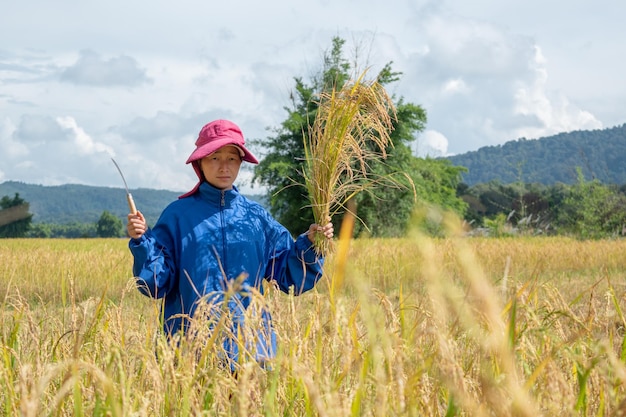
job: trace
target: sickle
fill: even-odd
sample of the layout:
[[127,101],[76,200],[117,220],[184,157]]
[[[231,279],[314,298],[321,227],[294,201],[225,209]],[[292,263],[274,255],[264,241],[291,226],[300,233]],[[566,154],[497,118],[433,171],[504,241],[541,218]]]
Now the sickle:
[[132,196],[129,190],[124,176],[119,166],[116,161],[112,158],[111,158],[123,180],[126,192],[128,205],[131,213],[136,215],[137,211],[137,210]]

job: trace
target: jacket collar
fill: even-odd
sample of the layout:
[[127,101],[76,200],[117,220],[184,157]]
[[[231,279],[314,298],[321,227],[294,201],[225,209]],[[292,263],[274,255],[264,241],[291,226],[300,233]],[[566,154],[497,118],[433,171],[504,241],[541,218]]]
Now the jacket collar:
[[239,191],[234,184],[232,190],[221,190],[213,186],[206,182],[202,182],[199,186],[196,195],[201,199],[209,202],[215,204],[222,205],[230,205],[231,202],[240,195]]

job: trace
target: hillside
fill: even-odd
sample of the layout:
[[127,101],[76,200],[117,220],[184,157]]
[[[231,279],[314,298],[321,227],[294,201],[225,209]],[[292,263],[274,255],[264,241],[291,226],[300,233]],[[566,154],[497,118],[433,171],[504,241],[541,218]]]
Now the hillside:
[[[125,220],[128,212],[125,190],[121,188],[98,187],[72,184],[56,186],[47,186],[28,184],[20,182],[10,181],[0,184],[0,198],[4,196],[12,197],[17,193],[25,200],[30,203],[30,211],[33,215],[33,223],[46,223],[65,224],[74,222],[83,223],[96,223],[105,210]],[[162,211],[169,203],[177,199],[181,192],[149,189],[135,189],[130,191],[138,208],[144,214],[149,224],[154,224]],[[262,196],[247,196],[252,199],[262,203]]]
[[470,152],[444,158],[451,161],[454,165],[467,167],[469,171],[463,175],[463,181],[470,186],[495,180],[505,184],[516,182],[537,183],[552,185],[557,183],[572,184],[577,181],[576,169],[580,168],[587,180],[596,179],[606,184],[626,184],[626,124],[617,127],[600,130],[570,132],[533,140],[523,138],[500,145],[486,147]]

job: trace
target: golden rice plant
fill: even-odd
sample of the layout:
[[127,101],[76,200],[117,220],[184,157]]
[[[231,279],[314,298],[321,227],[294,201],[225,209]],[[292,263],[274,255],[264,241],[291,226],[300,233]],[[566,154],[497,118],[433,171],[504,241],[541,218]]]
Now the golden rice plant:
[[[393,144],[390,138],[390,133],[393,129],[393,120],[396,116],[394,103],[384,88],[377,80],[369,81],[365,80],[366,70],[356,80],[346,82],[341,89],[322,92],[319,97],[319,105],[317,113],[308,135],[304,135],[305,163],[304,179],[312,207],[315,221],[319,224],[326,224],[329,220],[333,210],[346,209],[345,203],[361,191],[370,189],[377,184],[386,183],[400,184],[390,177],[380,178],[370,175],[368,167],[371,161],[387,158],[386,149]],[[332,251],[332,243],[320,237],[315,243],[317,252],[326,255]]]

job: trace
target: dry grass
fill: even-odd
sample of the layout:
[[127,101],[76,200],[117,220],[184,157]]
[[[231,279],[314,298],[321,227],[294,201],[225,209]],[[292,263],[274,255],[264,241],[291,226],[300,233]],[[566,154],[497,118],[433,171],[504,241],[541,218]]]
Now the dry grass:
[[0,240],[0,290],[3,305],[0,321],[0,415],[64,415],[369,416],[580,416],[617,415],[624,410],[626,372],[625,319],[626,241],[578,241],[562,238],[522,238],[500,239],[452,237],[434,240],[417,234],[405,239],[343,241],[327,264],[327,277],[311,292],[296,298],[271,289],[259,303],[272,309],[281,349],[271,367],[263,369],[250,360],[241,362],[237,380],[221,365],[219,344],[207,339],[184,341],[175,348],[166,344],[158,332],[158,304],[138,294],[129,275],[131,259],[124,240]]

